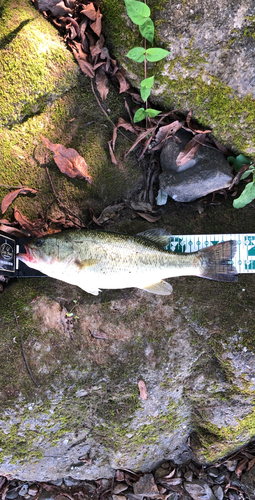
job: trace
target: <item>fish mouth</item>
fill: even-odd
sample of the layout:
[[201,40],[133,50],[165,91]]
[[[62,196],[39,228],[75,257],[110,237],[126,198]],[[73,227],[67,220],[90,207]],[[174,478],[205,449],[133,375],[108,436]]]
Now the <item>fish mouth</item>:
[[19,253],[18,252],[17,257],[18,259],[25,263],[30,262],[28,263],[33,263],[38,262],[33,254],[32,248],[30,248],[27,244],[23,243],[23,245],[26,251],[26,253]]

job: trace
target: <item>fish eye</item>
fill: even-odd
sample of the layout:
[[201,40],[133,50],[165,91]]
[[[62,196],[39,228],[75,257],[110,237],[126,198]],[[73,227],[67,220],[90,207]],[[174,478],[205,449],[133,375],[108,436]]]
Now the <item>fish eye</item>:
[[44,240],[43,239],[39,239],[38,241],[37,239],[36,246],[38,247],[42,246],[44,242]]

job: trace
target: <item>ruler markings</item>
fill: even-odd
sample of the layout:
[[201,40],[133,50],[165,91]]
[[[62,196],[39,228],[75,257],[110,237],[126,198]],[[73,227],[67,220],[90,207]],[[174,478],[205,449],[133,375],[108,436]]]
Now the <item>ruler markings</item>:
[[166,248],[168,250],[180,253],[189,253],[194,252],[223,241],[234,240],[237,242],[237,252],[233,259],[233,264],[239,273],[247,273],[245,274],[255,273],[255,233],[247,233],[242,234],[216,234],[208,235],[210,234],[196,235],[172,235],[169,240],[169,244]]

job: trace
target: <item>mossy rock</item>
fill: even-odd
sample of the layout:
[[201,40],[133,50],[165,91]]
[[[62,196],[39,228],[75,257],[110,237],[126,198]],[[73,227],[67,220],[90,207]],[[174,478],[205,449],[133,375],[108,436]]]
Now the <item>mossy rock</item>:
[[[150,64],[148,69],[147,76],[155,75],[155,83],[152,89],[151,99],[155,109],[179,109],[184,115],[192,108],[194,118],[204,127],[212,128],[214,137],[234,151],[242,152],[255,159],[255,141],[253,131],[253,125],[255,117],[255,77],[253,61],[255,39],[254,22],[254,8],[244,0],[237,3],[230,0],[219,3],[202,1],[198,3],[194,0],[151,0],[147,3],[151,9],[151,17],[155,25],[155,46],[170,50],[170,55],[158,63]],[[135,87],[139,87],[144,75],[143,64],[135,63],[126,57],[127,51],[136,46],[143,46],[143,41],[138,28],[129,19],[126,13],[124,1],[112,0],[101,0],[101,8],[104,15],[104,28],[114,56],[126,70],[127,76]]]
[[[130,192],[135,189],[141,175],[135,155],[131,155],[123,162],[124,153],[130,145],[129,139],[119,134],[116,147],[116,155],[118,166],[112,164],[107,143],[112,139],[112,126],[100,109],[92,92],[90,78],[82,74],[70,51],[66,47],[56,28],[49,23],[27,0],[21,0],[15,4],[10,0],[1,7],[0,31],[2,35],[0,46],[1,51],[0,74],[0,177],[1,181],[0,194],[1,199],[8,191],[3,185],[18,186],[23,185],[39,189],[35,199],[21,198],[17,200],[17,207],[30,219],[37,218],[39,213],[50,215],[46,208],[51,204],[53,214],[58,212],[48,177],[44,168],[47,163],[54,187],[62,202],[85,222],[92,220],[87,208],[92,208],[97,216],[106,206],[124,198],[128,199]],[[88,185],[84,180],[70,179],[60,173],[41,140],[42,135],[65,146],[75,148],[86,161],[93,180],[93,186]],[[116,89],[111,85],[105,104],[111,119],[117,122],[119,116],[126,117],[127,113],[125,109],[123,97],[119,97]],[[12,206],[6,213],[7,218],[12,216]]]

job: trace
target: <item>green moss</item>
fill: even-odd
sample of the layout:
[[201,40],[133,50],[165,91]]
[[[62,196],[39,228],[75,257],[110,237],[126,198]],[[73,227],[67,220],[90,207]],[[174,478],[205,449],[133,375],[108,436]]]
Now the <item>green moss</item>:
[[[42,18],[40,14],[22,0],[18,4],[19,9],[18,16],[20,23],[14,36],[13,31],[5,36],[2,40],[2,46],[0,68],[0,120],[1,126],[7,126],[12,127],[15,122],[23,121],[37,113],[41,112],[47,103],[51,101],[53,91],[56,95],[61,93],[75,83],[74,63],[70,54],[66,51],[63,43],[57,36],[53,27]],[[12,18],[13,8],[11,0],[6,4],[0,27],[0,33],[7,32],[8,23],[6,19],[15,24],[15,12]]]

